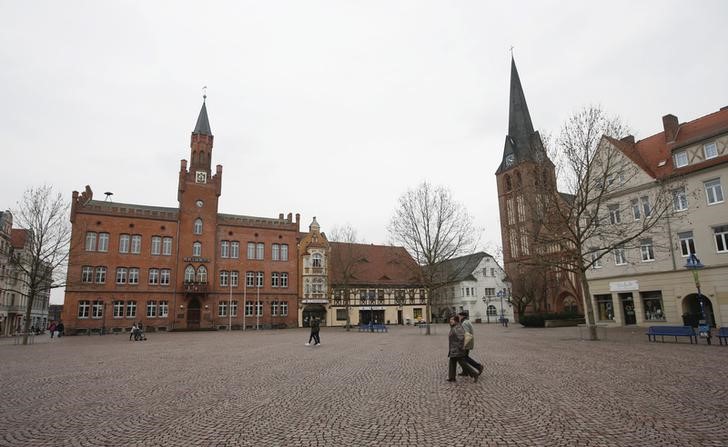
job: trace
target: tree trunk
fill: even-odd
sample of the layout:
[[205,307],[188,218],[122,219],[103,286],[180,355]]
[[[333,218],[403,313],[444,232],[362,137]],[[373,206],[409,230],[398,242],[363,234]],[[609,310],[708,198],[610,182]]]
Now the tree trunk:
[[431,308],[432,290],[428,288],[428,295],[426,301],[426,313],[425,317],[426,325],[426,335],[430,335],[431,313]]
[[589,333],[589,340],[594,341],[598,339],[593,306],[590,296],[590,288],[587,280],[585,271],[581,270],[580,275],[581,285],[587,326]]
[[23,337],[22,344],[27,346],[28,342],[29,332],[31,323],[32,307],[34,299],[34,295],[31,290],[31,294],[28,297],[28,301],[26,307],[25,317],[25,321],[23,327]]

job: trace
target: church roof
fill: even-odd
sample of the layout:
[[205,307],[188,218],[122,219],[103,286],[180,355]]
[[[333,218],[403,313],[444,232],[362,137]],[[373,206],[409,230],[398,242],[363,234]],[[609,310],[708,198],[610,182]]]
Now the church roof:
[[205,99],[203,102],[193,134],[204,135],[212,135],[209,122],[206,106]]

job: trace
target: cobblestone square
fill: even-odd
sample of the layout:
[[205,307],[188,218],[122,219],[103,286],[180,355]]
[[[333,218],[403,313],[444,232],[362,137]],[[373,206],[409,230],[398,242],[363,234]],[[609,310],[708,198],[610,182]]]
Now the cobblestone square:
[[577,328],[529,329],[476,324],[476,347],[472,354],[486,365],[480,381],[459,377],[456,383],[447,383],[447,327],[440,324],[429,338],[413,327],[392,327],[388,333],[347,332],[339,328],[322,328],[322,346],[307,348],[308,330],[189,333],[151,333],[147,342],[130,342],[127,335],[65,337],[52,341],[41,335],[31,347],[14,346],[11,339],[0,340],[0,446],[370,446],[478,446],[501,445],[574,446],[728,446],[728,347],[646,342],[645,329],[609,329],[607,341],[581,342]]

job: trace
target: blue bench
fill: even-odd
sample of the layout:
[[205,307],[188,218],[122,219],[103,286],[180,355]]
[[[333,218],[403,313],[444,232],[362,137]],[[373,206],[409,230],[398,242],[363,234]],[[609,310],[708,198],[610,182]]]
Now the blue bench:
[[691,345],[694,339],[696,344],[698,343],[697,335],[691,326],[649,326],[647,332],[648,340],[656,342],[656,337],[661,335],[661,341],[664,342],[664,336],[674,336],[676,344],[678,341],[677,337],[689,337]]
[[723,327],[719,328],[718,336],[720,345],[724,345],[724,341],[726,345],[728,345],[728,327]]
[[382,324],[366,324],[362,325],[358,325],[358,331],[361,332],[388,332],[386,325]]

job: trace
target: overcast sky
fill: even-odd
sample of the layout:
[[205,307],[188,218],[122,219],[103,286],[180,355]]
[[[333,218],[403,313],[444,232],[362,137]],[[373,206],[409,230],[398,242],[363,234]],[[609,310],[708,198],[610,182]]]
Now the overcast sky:
[[728,105],[728,1],[495,2],[475,1],[260,1],[256,2],[0,1],[0,71],[2,160],[1,209],[13,208],[26,188],[48,182],[68,197],[88,183],[99,200],[110,190],[116,202],[175,207],[179,160],[189,157],[189,141],[202,101],[202,86],[207,86],[209,119],[215,139],[212,163],[224,165],[220,212],[271,217],[290,212],[301,213],[303,231],[316,215],[323,231],[349,222],[367,243],[388,243],[386,227],[401,194],[424,180],[447,186],[474,217],[484,249],[496,251],[500,243],[495,172],[501,158],[507,123],[511,45],[536,129],[554,134],[571,112],[592,103],[622,117],[641,139],[662,130],[661,116],[671,113],[686,122]]

